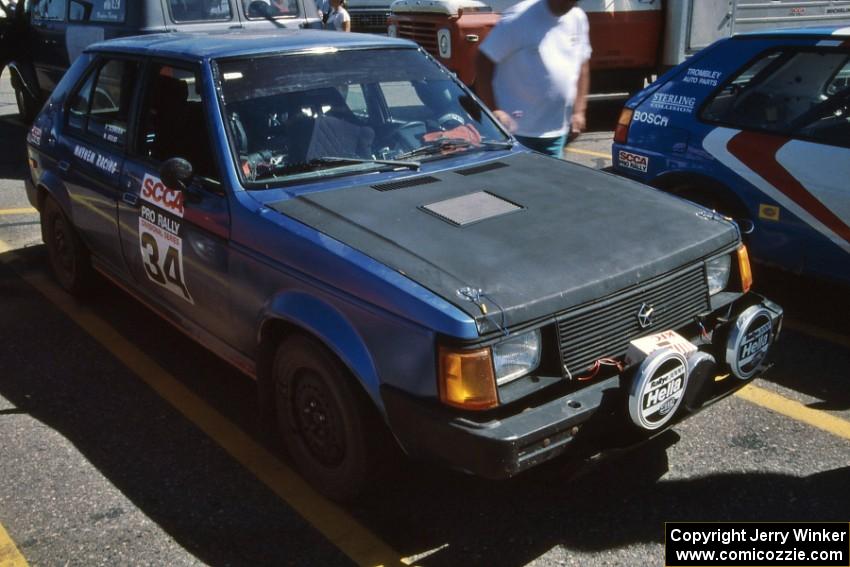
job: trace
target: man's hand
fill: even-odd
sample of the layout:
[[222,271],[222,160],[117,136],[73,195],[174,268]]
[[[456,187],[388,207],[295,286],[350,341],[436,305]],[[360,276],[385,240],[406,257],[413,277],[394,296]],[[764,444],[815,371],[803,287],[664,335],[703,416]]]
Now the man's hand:
[[494,115],[499,121],[510,133],[515,133],[517,126],[516,122],[511,115],[506,112],[502,110],[493,110]]
[[573,112],[571,119],[570,128],[570,132],[569,136],[570,140],[577,138],[580,134],[584,132],[586,128],[586,116],[584,112]]

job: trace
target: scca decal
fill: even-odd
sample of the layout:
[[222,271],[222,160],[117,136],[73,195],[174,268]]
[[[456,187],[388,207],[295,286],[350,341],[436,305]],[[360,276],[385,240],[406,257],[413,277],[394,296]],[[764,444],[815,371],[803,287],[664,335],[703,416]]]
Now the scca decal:
[[639,171],[644,173],[648,171],[649,157],[620,150],[618,156],[619,164],[628,169]]
[[146,174],[143,180],[141,194],[142,199],[173,214],[182,218],[184,214],[184,199],[182,191],[166,187],[164,183],[159,178],[149,174]]

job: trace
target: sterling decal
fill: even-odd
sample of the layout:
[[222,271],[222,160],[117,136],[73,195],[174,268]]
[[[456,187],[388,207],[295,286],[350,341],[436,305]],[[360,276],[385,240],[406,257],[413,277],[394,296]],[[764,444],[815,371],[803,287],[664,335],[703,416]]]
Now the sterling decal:
[[712,87],[717,87],[722,73],[717,71],[693,68],[688,68],[686,76],[681,80],[686,83],[695,84]]
[[648,171],[649,158],[648,157],[633,153],[620,150],[618,154],[618,160],[620,165],[625,168],[645,173]]
[[649,112],[639,111],[635,111],[633,118],[633,122],[643,123],[661,127],[667,127],[669,123],[669,118],[662,115]]
[[663,93],[657,93],[653,95],[650,105],[652,108],[671,111],[687,113],[692,113],[696,104],[696,98],[688,96]]
[[145,271],[150,281],[181,297],[190,303],[194,303],[185,281],[181,230],[184,211],[182,191],[169,188],[157,177],[146,173],[142,183],[141,197],[142,201],[139,216],[139,227],[140,249]]
[[93,165],[108,174],[113,175],[117,173],[119,169],[119,165],[117,161],[94,150],[92,150],[81,145],[76,145],[73,152],[74,156],[89,164]]

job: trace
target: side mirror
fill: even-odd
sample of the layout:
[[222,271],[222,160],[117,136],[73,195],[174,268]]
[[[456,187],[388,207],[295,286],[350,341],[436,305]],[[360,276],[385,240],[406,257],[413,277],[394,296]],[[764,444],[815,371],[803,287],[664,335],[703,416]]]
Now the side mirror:
[[261,0],[253,0],[249,5],[248,9],[248,13],[249,17],[260,17],[267,18],[272,17],[272,13],[270,4]]
[[193,170],[192,166],[186,159],[178,157],[174,157],[165,161],[161,166],[159,171],[160,177],[164,184],[168,187],[185,191],[188,183],[191,179],[193,175]]

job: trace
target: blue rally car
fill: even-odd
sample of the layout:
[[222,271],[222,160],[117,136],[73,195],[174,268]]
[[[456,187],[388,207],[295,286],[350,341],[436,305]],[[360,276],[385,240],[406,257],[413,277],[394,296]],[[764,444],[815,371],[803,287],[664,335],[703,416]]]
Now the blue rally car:
[[95,270],[257,381],[262,421],[280,434],[304,476],[333,498],[350,498],[369,483],[380,452],[396,441],[408,454],[491,478],[505,478],[565,452],[578,459],[636,444],[737,389],[757,375],[780,329],[782,309],[752,292],[749,260],[736,226],[723,217],[634,182],[529,152],[515,143],[463,85],[412,42],[366,35],[296,31],[271,34],[168,34],[109,41],[89,48],[65,75],[28,133],[29,199],[39,209],[50,263],[61,286],[82,293]]
[[749,233],[746,238],[754,260],[795,272],[850,283],[850,60],[850,28],[792,30],[747,34],[719,41],[678,66],[629,100],[619,119],[612,151],[615,172],[672,192],[736,218]]

